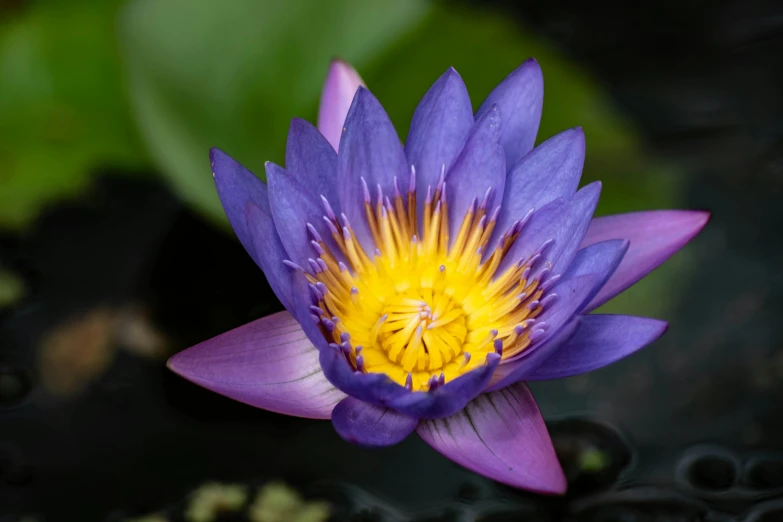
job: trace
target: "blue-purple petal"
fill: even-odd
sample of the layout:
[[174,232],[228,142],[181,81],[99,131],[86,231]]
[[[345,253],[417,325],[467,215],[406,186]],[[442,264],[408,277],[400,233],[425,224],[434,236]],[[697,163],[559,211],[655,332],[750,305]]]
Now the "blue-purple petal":
[[210,151],[210,159],[213,177],[218,195],[228,219],[240,242],[251,257],[258,265],[259,261],[252,246],[248,231],[244,209],[247,202],[252,202],[268,215],[271,215],[266,184],[238,162],[219,149],[213,147]]
[[499,364],[500,358],[497,354],[491,354],[484,365],[469,372],[433,390],[424,392],[411,392],[394,398],[388,402],[389,406],[400,412],[419,418],[441,418],[455,414],[485,389]]
[[291,123],[286,148],[286,172],[310,193],[313,199],[321,206],[320,197],[326,197],[335,212],[340,212],[339,199],[337,193],[337,154],[334,149],[326,139],[313,125],[306,121],[295,117]]
[[550,274],[561,274],[570,264],[585,234],[597,205],[601,187],[600,182],[594,182],[580,189],[569,202],[560,198],[535,211],[510,249],[498,270],[503,270],[512,263],[530,256],[549,241],[553,241],[543,254],[542,261],[546,260],[551,262]]
[[505,158],[503,150],[498,141],[502,127],[502,115],[498,107],[494,106],[477,119],[462,148],[446,175],[450,230],[455,231],[452,235],[452,241],[474,199],[481,202],[489,189],[493,189],[488,213],[492,213],[494,207],[501,204],[503,197],[506,173]]
[[346,441],[366,447],[382,447],[394,445],[401,442],[411,434],[418,424],[418,419],[397,412],[391,409],[377,406],[364,402],[352,397],[345,397],[334,409],[332,413],[332,421],[336,431]]
[[449,169],[474,123],[472,107],[468,92],[461,78],[455,69],[450,68],[433,84],[424,96],[415,110],[405,146],[405,152],[409,162],[416,170],[418,201],[418,215],[421,216],[426,192],[430,186],[434,189],[443,168]]
[[354,370],[347,360],[342,351],[329,345],[311,313],[309,307],[315,304],[311,296],[308,283],[302,272],[296,272],[292,274],[293,284],[293,297],[296,315],[299,319],[303,330],[319,351],[319,361],[325,376],[333,385],[345,393],[358,399],[379,406],[385,406],[393,399],[410,393],[406,388],[392,381],[387,375],[378,373],[364,373]]
[[[570,279],[587,274],[596,274],[600,277],[600,281],[586,299],[585,304],[589,303],[607,282],[620,264],[630,245],[630,241],[617,239],[593,244],[578,250],[571,264],[563,275],[563,279]],[[586,306],[581,313],[587,313],[592,309]]]
[[305,187],[279,166],[268,161],[266,167],[272,216],[281,241],[288,255],[287,259],[292,261],[301,267],[308,267],[308,258],[316,258],[317,254],[311,243],[313,238],[311,233],[308,229],[307,224],[311,224],[323,240],[340,259],[340,254],[323,219],[324,212],[321,201],[316,199]]
[[481,395],[475,399],[462,411],[453,416],[441,419],[422,421],[416,431],[422,439],[447,458],[479,474],[511,486],[547,494],[561,494],[565,492],[567,483],[542,417],[533,397],[523,382],[502,390]]
[[551,355],[576,332],[584,316],[577,315],[558,330],[556,334],[542,342],[538,342],[534,348],[526,350],[519,357],[506,361],[499,365],[485,391],[489,392],[498,390],[519,382],[528,380],[528,376],[533,375],[538,367],[544,364]]
[[392,198],[395,177],[401,189],[409,185],[409,167],[401,144],[392,123],[380,103],[367,89],[360,87],[357,92],[347,116],[338,154],[337,187],[340,205],[361,244],[372,252],[374,244],[366,221],[362,180],[363,177],[372,195],[379,185],[386,196]]
[[181,376],[208,389],[252,406],[284,414],[317,419],[329,419],[334,406],[346,396],[327,381],[320,368],[317,351],[289,312],[279,312],[234,329],[176,354],[168,361],[168,367]]
[[622,359],[658,339],[667,330],[667,323],[656,319],[621,315],[595,315],[583,316],[574,334],[560,346],[541,364],[527,374],[525,380],[542,380],[566,377],[577,375],[598,369]]
[[578,188],[585,157],[585,144],[584,133],[580,127],[562,132],[539,145],[524,157],[513,167],[509,166],[510,170],[506,178],[502,209],[494,236],[498,237],[516,221],[523,218],[530,210],[537,209],[559,198],[570,200]]
[[529,59],[510,74],[491,92],[476,114],[476,119],[482,118],[495,105],[499,106],[502,112],[504,121],[503,132],[500,142],[505,151],[506,165],[511,168],[525,155],[533,149],[541,118],[543,103],[543,75],[537,62],[533,59]]
[[248,202],[244,208],[246,219],[246,226],[250,240],[251,248],[255,255],[256,262],[264,273],[271,288],[285,308],[289,310],[298,318],[298,316],[292,306],[293,302],[292,295],[292,281],[290,269],[284,265],[283,260],[287,258],[287,253],[279,237],[272,217],[266,214],[256,205],[252,202]]

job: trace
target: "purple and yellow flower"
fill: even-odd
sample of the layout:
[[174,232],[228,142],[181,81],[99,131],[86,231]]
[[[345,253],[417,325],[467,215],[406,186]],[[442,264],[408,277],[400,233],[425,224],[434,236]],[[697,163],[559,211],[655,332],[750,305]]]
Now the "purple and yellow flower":
[[585,153],[585,139],[581,128],[567,130],[534,147],[543,105],[543,77],[538,63],[529,59],[499,84],[474,114],[466,87],[454,69],[447,70],[426,93],[414,113],[407,141],[403,147],[386,112],[348,64],[333,62],[322,96],[318,128],[296,118],[290,126],[284,168],[266,163],[267,185],[219,149],[210,152],[217,190],[231,225],[286,310],[247,324],[177,354],[169,362],[170,369],[201,386],[256,407],[302,417],[330,420],[343,439],[373,448],[399,443],[414,431],[437,451],[471,470],[509,485],[546,493],[562,493],[567,485],[544,423],[525,381],[571,376],[600,368],[632,353],[661,336],[667,323],[651,318],[589,313],[655,269],[696,235],[709,219],[706,212],[661,210],[593,218],[601,188],[599,181],[578,189]]

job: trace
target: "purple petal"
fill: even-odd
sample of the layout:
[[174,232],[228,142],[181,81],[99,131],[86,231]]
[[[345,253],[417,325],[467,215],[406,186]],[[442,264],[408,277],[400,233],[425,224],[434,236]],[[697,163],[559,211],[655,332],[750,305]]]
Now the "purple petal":
[[[501,135],[502,121],[500,109],[495,106],[481,116],[475,123],[469,134],[461,151],[454,161],[446,176],[449,211],[450,230],[457,231],[474,199],[481,201],[486,194],[488,189],[492,189],[492,203],[488,213],[492,213],[492,206],[499,205],[503,197],[506,171],[504,151],[497,141]],[[452,242],[456,236],[456,232],[452,237]]]
[[[492,355],[488,358],[487,364],[468,373],[430,392],[412,392],[393,381],[385,374],[356,372],[348,362],[340,349],[329,346],[320,330],[313,321],[302,321],[302,328],[320,352],[319,360],[326,378],[336,387],[352,397],[379,407],[387,407],[410,417],[423,418],[433,418],[446,416],[458,411],[486,387],[498,364],[499,358]],[[294,275],[294,295],[295,305],[300,315],[309,314],[309,307],[312,303],[307,290],[307,281],[300,272]]]
[[173,356],[167,364],[170,369],[181,376],[203,387],[249,405],[280,413],[308,418],[329,419],[334,406],[346,396],[330,384],[321,372],[318,360],[318,352],[299,326],[296,320],[287,312],[280,312],[237,328],[194,346]]
[[348,362],[340,349],[335,349],[329,345],[319,328],[311,318],[309,309],[314,303],[308,288],[308,282],[302,272],[297,272],[292,275],[293,281],[293,297],[296,315],[302,318],[300,323],[304,332],[319,351],[319,361],[325,377],[335,386],[347,394],[365,402],[384,407],[391,401],[401,396],[411,393],[404,387],[394,382],[387,375],[376,373],[364,373],[355,371]]
[[619,315],[588,315],[581,318],[580,324],[573,335],[550,355],[540,366],[526,376],[526,380],[542,380],[559,378],[582,374],[606,366],[631,354],[659,338],[667,330],[667,323],[656,319]]
[[259,263],[251,242],[248,232],[244,209],[247,202],[252,202],[268,215],[271,215],[268,200],[267,187],[261,180],[235,160],[222,151],[213,147],[210,151],[210,160],[214,179],[218,195],[228,219],[240,242],[257,264]]
[[[544,322],[548,325],[547,332],[537,343],[542,343],[555,335],[559,329],[568,323],[583,310],[587,297],[599,286],[603,276],[602,274],[586,274],[567,279],[561,279],[550,292],[557,295],[557,299],[538,316],[537,321]],[[533,351],[536,346],[532,346],[521,353]]]
[[[589,303],[606,283],[615,271],[629,248],[629,241],[617,239],[605,241],[588,246],[579,250],[563,276],[563,279],[569,279],[586,274],[596,274],[600,276],[600,281],[592,293],[588,295],[585,302]],[[588,308],[582,309],[582,313],[587,313],[592,309]]]
[[436,81],[423,97],[414,113],[405,148],[405,152],[409,162],[416,170],[419,215],[421,215],[424,203],[424,195],[430,185],[434,188],[444,166],[448,169],[459,151],[474,122],[471,102],[466,88],[456,69],[450,68]]
[[336,406],[332,414],[332,421],[336,431],[346,441],[367,447],[382,447],[394,445],[401,442],[411,434],[418,424],[418,419],[401,414],[391,409],[375,406],[351,397],[347,397]]
[[[392,401],[411,394],[410,391],[391,380],[387,375],[378,373],[364,373],[356,371],[352,368],[340,351],[336,350],[330,346],[319,346],[320,352],[319,360],[326,378],[339,389],[353,397],[380,407],[388,407]],[[303,322],[303,329],[307,329]]]
[[316,200],[308,190],[280,167],[268,161],[266,167],[272,215],[280,239],[290,260],[302,267],[307,267],[308,259],[316,257],[316,253],[311,245],[312,237],[306,224],[311,224],[330,247],[331,251],[340,254],[323,219],[324,212],[320,200]]
[[540,208],[550,202],[560,198],[567,200],[571,199],[577,189],[583,168],[585,153],[585,144],[584,133],[580,127],[562,132],[542,143],[522,158],[520,162],[511,169],[507,176],[501,213],[496,229],[495,236],[499,236],[509,228],[513,222],[522,218],[531,210]]
[[257,263],[264,273],[270,286],[285,308],[293,311],[292,306],[293,301],[291,286],[292,282],[290,269],[284,265],[283,260],[287,258],[287,254],[278,234],[273,219],[252,202],[248,202],[245,207],[246,224],[251,244],[251,248],[255,255]]
[[563,281],[557,284],[551,292],[558,294],[558,299],[537,318],[539,322],[545,322],[548,326],[545,335],[537,339],[527,348],[519,354],[503,361],[496,371],[488,386],[489,390],[496,390],[522,380],[526,380],[529,374],[545,362],[558,346],[570,337],[577,325],[575,321],[587,298],[600,283],[601,276],[594,274],[588,274]]
[[336,212],[340,212],[339,202],[336,189],[337,177],[336,173],[337,165],[337,155],[331,145],[313,125],[306,121],[295,117],[291,123],[286,148],[286,171],[300,184],[308,190],[320,207],[320,197],[324,196]]
[[630,246],[628,251],[614,274],[589,305],[589,309],[596,308],[635,283],[665,261],[691,240],[708,222],[710,213],[702,211],[656,210],[599,217],[592,220],[581,246],[586,246],[610,239],[630,239]]
[[580,189],[569,202],[559,198],[536,211],[525,226],[499,267],[500,272],[512,263],[530,256],[547,241],[554,240],[553,244],[544,252],[544,259],[553,263],[549,273],[560,274],[568,267],[589,225],[597,204],[601,188],[600,182],[595,182]]
[[388,406],[398,411],[419,418],[440,418],[452,415],[463,409],[473,399],[486,388],[500,361],[500,357],[492,353],[485,364],[431,391],[423,392],[410,392],[387,401]]
[[341,135],[346,117],[357,89],[365,84],[351,65],[341,60],[333,60],[330,66],[321,96],[318,118],[318,128],[334,149],[338,150]]
[[361,178],[365,180],[370,189],[380,186],[386,196],[393,194],[395,176],[400,187],[407,187],[409,183],[409,169],[403,149],[392,123],[378,100],[366,88],[360,87],[355,96],[347,117],[338,155],[338,192],[340,204],[362,245],[366,248],[374,248],[372,238],[365,218],[364,199]]
[[536,369],[545,363],[548,358],[564,343],[574,334],[585,316],[577,316],[569,322],[560,328],[556,334],[542,343],[538,343],[535,349],[530,349],[523,351],[522,355],[499,365],[485,391],[489,392],[498,390],[522,381],[526,381],[529,376],[535,374]]
[[525,155],[533,149],[541,117],[543,101],[543,77],[539,64],[533,59],[529,59],[510,74],[491,92],[476,114],[476,119],[480,118],[489,111],[494,105],[498,105],[502,112],[504,121],[503,132],[500,142],[505,150],[506,166],[513,166]]
[[479,396],[461,412],[451,417],[435,420],[422,421],[417,429],[417,433],[436,450],[453,461],[479,474],[511,486],[548,494],[561,494],[565,492],[567,484],[542,417],[531,393],[522,382],[512,387]]

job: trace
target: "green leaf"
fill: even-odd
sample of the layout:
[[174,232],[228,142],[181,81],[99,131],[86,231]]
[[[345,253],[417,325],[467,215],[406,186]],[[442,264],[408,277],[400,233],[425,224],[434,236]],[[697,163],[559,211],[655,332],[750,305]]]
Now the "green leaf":
[[138,121],[151,152],[163,172],[186,200],[216,219],[225,219],[213,186],[208,159],[208,148],[218,146],[260,175],[267,160],[281,162],[290,119],[295,116],[314,119],[316,104],[330,59],[339,55],[360,67],[394,43],[423,17],[428,6],[416,0],[387,2],[360,0],[285,0],[232,0],[219,5],[188,0],[137,0],[130,4],[122,19],[123,48],[129,67],[130,94]]
[[77,1],[34,3],[0,23],[0,154],[4,159],[0,174],[0,226],[21,226],[35,216],[41,206],[57,198],[78,193],[98,166],[135,168],[144,163],[144,153],[130,117],[126,102],[114,32],[114,23],[118,2]]

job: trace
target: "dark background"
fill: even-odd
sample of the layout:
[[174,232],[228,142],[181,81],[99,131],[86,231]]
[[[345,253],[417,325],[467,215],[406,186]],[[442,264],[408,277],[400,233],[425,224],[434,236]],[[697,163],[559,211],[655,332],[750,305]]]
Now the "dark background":
[[[69,9],[58,2],[0,1],[0,151],[5,158],[0,189],[0,521],[125,520],[159,511],[169,520],[183,520],[189,492],[208,480],[257,486],[282,479],[307,497],[332,501],[334,520],[617,520],[783,520],[783,307],[783,204],[783,6],[778,2],[694,1],[635,3],[495,1],[423,4],[416,20],[401,22],[384,44],[364,53],[360,33],[354,43],[296,40],[319,9],[299,1],[283,18],[291,27],[264,44],[283,50],[253,66],[276,78],[258,97],[192,90],[188,68],[175,61],[193,47],[186,31],[157,39],[147,17],[161,20],[167,6],[209,37],[211,3],[192,12],[168,1],[149,11],[150,2],[74,2]],[[306,74],[308,45],[353,61],[404,134],[417,97],[452,63],[463,74],[475,106],[498,80],[532,53],[540,60],[548,87],[540,139],[583,122],[589,145],[585,178],[605,180],[601,213],[661,207],[709,209],[714,219],[692,245],[607,309],[662,317],[672,325],[663,339],[628,359],[588,375],[533,385],[571,484],[566,498],[538,497],[500,486],[449,463],[414,436],[396,447],[371,452],[342,442],[328,423],[291,418],[250,408],[196,387],[165,370],[166,356],[211,336],[282,308],[214,208],[206,151],[218,144],[243,161],[280,160],[289,117],[313,118],[327,60]],[[384,3],[368,2],[362,20],[340,15],[321,23],[374,25]],[[254,40],[215,30],[234,57]],[[203,55],[206,44],[191,51],[194,64],[226,58]],[[140,58],[143,40],[159,54]],[[245,520],[240,513],[224,513],[222,520]],[[293,79],[316,78],[300,89]],[[221,78],[201,78],[213,88]]]

